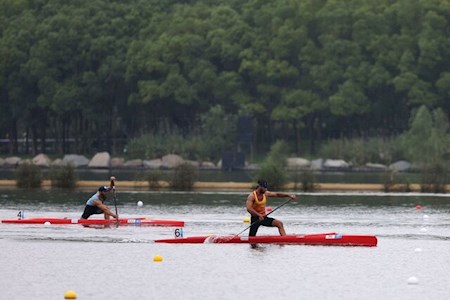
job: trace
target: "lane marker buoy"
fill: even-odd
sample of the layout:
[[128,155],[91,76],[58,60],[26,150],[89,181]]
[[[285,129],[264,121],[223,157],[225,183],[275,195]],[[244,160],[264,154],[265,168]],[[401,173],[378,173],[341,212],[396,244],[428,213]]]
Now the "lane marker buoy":
[[75,291],[71,290],[69,290],[65,292],[64,297],[66,299],[77,299],[77,295]]
[[158,254],[154,256],[153,259],[154,262],[161,262],[163,261],[163,257],[160,255]]

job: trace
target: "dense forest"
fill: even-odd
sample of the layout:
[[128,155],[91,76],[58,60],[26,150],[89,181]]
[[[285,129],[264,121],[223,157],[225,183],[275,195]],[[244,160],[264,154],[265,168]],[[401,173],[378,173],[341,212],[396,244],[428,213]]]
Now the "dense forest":
[[[0,140],[9,142],[8,150],[0,144],[0,151],[12,154],[19,152],[19,140],[27,145],[25,152],[35,153],[48,152],[46,142],[53,139],[56,153],[75,153],[90,154],[98,150],[120,153],[143,139],[155,144],[171,138],[175,141],[194,141],[194,145],[207,144],[209,148],[201,155],[210,157],[224,149],[249,145],[257,151],[265,152],[278,140],[286,141],[297,154],[314,154],[322,142],[333,139],[391,138],[407,131],[419,107],[450,114],[450,2],[446,0],[285,0],[272,1],[256,0],[119,0],[0,0]],[[170,151],[178,152],[175,145]]]

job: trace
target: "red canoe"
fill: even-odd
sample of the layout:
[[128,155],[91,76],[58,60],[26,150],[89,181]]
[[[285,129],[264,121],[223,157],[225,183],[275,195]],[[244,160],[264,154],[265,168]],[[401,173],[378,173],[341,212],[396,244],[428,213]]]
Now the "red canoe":
[[377,245],[377,240],[376,236],[366,235],[351,235],[332,233],[322,233],[320,234],[307,234],[297,235],[275,236],[256,236],[252,237],[244,236],[198,236],[182,238],[162,239],[155,240],[154,242],[161,243],[227,243],[266,244],[288,244],[311,245],[323,245],[346,246],[360,246],[373,247]]
[[[56,224],[60,225],[69,224],[96,225],[101,225],[116,224],[116,220],[114,219],[107,220],[103,219],[82,219],[60,218],[28,218],[24,219],[17,219],[1,220],[0,223],[27,224],[45,224],[47,221],[51,224]],[[157,219],[139,218],[124,218],[119,220],[119,224],[122,225],[149,226],[163,226],[184,227],[184,221],[174,220]]]

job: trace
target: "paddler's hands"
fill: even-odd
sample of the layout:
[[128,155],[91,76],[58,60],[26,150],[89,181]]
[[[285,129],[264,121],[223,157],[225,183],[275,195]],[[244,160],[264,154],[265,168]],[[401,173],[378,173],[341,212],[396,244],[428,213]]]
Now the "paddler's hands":
[[115,176],[111,176],[110,179],[111,182],[114,182],[116,180]]
[[291,194],[287,196],[291,199],[289,200],[295,200],[296,199],[296,195],[295,194]]

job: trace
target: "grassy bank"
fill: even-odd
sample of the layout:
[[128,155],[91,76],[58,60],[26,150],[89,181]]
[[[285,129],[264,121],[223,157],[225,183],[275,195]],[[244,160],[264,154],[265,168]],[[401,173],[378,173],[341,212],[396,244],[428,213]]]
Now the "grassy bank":
[[[384,192],[384,184],[369,184],[325,183],[318,183],[315,192],[327,191],[346,192],[355,191]],[[195,182],[193,186],[193,190],[231,191],[250,191],[254,187],[254,183],[236,182]],[[147,181],[117,181],[116,185],[118,189],[127,190],[152,190]],[[105,181],[78,181],[76,185],[76,189],[96,189],[100,186],[106,184]],[[16,180],[0,180],[0,187],[11,188],[16,188]],[[160,190],[167,190],[169,187],[169,183],[165,181],[159,181]],[[409,187],[412,192],[420,192],[421,190],[419,184],[411,184]],[[41,185],[41,188],[47,189],[51,188],[51,184],[50,180],[44,180]],[[294,190],[295,186],[294,183],[288,183],[280,190]],[[402,191],[403,186],[399,184],[397,189],[395,185],[391,187],[391,191]],[[450,185],[446,185],[446,192],[450,191]]]

